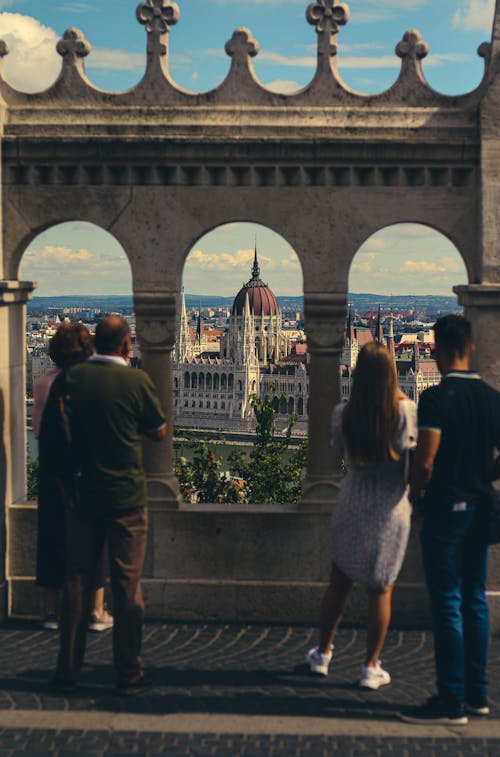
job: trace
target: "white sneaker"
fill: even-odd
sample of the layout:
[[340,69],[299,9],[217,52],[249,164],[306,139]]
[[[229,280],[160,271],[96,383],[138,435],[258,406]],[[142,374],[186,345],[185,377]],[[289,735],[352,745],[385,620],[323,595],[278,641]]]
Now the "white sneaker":
[[306,655],[306,661],[310,668],[310,672],[316,675],[324,676],[328,676],[328,669],[333,653],[333,645],[330,650],[329,654],[320,654],[317,647],[312,648]]
[[391,675],[381,667],[380,661],[378,661],[375,668],[362,666],[361,669],[361,678],[359,682],[360,688],[375,690],[379,689],[381,686],[389,684],[391,681]]
[[89,620],[88,629],[94,632],[101,632],[113,628],[114,620],[111,614],[109,614],[104,608],[102,613],[92,612],[91,616]]

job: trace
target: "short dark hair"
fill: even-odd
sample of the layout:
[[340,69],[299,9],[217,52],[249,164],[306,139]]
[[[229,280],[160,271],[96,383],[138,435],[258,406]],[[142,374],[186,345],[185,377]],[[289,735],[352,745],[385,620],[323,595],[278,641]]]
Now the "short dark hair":
[[436,347],[445,354],[450,357],[457,356],[464,357],[468,348],[472,343],[472,328],[471,324],[465,317],[458,315],[449,315],[438,319],[433,327]]
[[93,343],[91,335],[85,326],[81,323],[74,323],[64,322],[58,328],[49,343],[49,356],[58,367],[63,369],[68,368],[72,365],[87,360],[89,356],[93,353]]
[[103,319],[98,323],[95,334],[95,344],[96,350],[99,354],[110,355],[119,353],[121,347],[126,338],[130,336],[130,328],[127,322],[122,318],[114,316],[110,316]]

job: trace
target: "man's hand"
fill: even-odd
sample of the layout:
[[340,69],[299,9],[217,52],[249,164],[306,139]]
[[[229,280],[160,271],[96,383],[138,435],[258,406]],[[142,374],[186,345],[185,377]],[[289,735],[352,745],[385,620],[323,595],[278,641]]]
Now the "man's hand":
[[159,442],[166,436],[167,430],[167,424],[165,423],[158,429],[154,431],[146,433],[146,435],[150,440]]

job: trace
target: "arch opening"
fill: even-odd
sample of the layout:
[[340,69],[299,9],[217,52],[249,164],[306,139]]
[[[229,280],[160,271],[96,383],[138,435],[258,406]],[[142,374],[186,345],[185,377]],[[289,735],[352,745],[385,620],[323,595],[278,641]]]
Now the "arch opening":
[[[235,463],[235,439],[245,438],[240,452],[248,462],[254,446],[257,423],[254,406],[270,406],[274,414],[273,395],[280,395],[273,423],[276,435],[282,435],[293,411],[294,419],[291,446],[295,448],[307,437],[307,417],[295,418],[296,397],[308,390],[308,362],[303,320],[303,289],[301,265],[295,252],[285,240],[269,228],[250,223],[231,223],[216,228],[199,239],[186,258],[173,363],[174,377],[183,376],[186,370],[205,375],[204,385],[185,389],[181,380],[174,392],[174,409],[176,424],[181,429],[196,429],[196,433],[210,439],[216,434],[223,434],[226,440],[217,444],[213,465],[221,456],[216,475],[239,486],[239,492],[232,492],[233,501],[254,501],[247,498],[248,482],[241,471],[248,470],[241,461]],[[209,502],[207,489],[193,487],[183,494],[188,501]],[[186,454],[186,445],[173,441],[177,461]],[[178,464],[177,469],[182,474],[185,466]]]
[[19,278],[38,282],[33,298],[27,307],[25,343],[26,371],[26,390],[28,498],[36,497],[37,458],[38,452],[36,438],[38,430],[39,407],[33,420],[33,400],[35,383],[55,367],[48,354],[49,341],[62,321],[82,322],[92,334],[99,319],[109,313],[122,315],[130,325],[133,345],[130,364],[140,365],[140,354],[136,338],[132,293],[132,281],[130,265],[124,250],[112,235],[94,224],[76,221],[51,226],[34,237],[22,252],[19,268]]
[[440,381],[441,377],[433,357],[433,336],[432,327],[437,318],[450,313],[462,313],[452,286],[468,283],[468,278],[464,261],[457,247],[441,233],[428,226],[417,224],[400,224],[380,229],[360,247],[353,260],[350,269],[344,345],[340,361],[340,398],[344,401],[349,398],[353,372],[359,351],[366,343],[375,339],[385,344],[393,355],[400,387],[416,403],[424,390]]

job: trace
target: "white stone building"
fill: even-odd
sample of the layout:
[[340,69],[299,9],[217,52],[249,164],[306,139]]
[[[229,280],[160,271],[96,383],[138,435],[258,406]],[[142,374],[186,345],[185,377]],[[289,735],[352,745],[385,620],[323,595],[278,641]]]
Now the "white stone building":
[[296,434],[307,434],[307,413],[308,381],[306,356],[292,354],[291,344],[282,326],[282,317],[274,292],[262,281],[256,249],[251,278],[236,295],[229,319],[228,328],[222,337],[218,356],[208,350],[199,319],[195,340],[189,328],[184,296],[182,295],[176,346],[173,354],[174,414],[177,424],[184,426],[235,431],[252,431],[255,425],[254,416],[250,402],[251,395],[271,395],[277,409],[278,430],[292,412],[297,414]]
[[352,309],[349,309],[344,345],[341,357],[340,373],[341,395],[342,400],[347,400],[350,395],[353,372],[360,349],[368,342],[374,339],[386,345],[391,353],[395,362],[399,385],[401,389],[411,399],[418,403],[420,396],[424,390],[440,382],[441,377],[435,361],[430,357],[429,341],[407,340],[409,349],[397,351],[394,337],[392,316],[388,316],[389,325],[387,334],[384,334],[380,308],[373,335],[370,329],[358,329],[354,327]]

